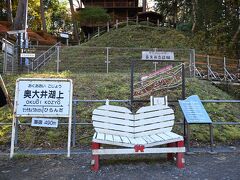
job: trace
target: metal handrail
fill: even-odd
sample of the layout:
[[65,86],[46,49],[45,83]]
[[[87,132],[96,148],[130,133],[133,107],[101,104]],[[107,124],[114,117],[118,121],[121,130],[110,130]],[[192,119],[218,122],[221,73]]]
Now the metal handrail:
[[[53,54],[57,51],[55,50],[54,51],[53,53],[50,53],[50,55],[47,54],[52,51],[53,49],[56,49],[57,46],[60,46],[60,42],[59,42],[57,43],[53,46],[49,48],[49,49],[39,56],[33,60],[31,64],[32,64],[32,70],[34,71],[36,70],[49,59],[49,57],[53,56],[51,55]],[[34,62],[38,62],[40,58],[44,58],[44,59],[41,63],[37,64],[37,65],[34,69],[33,65],[34,67]],[[47,56],[45,55],[49,55]]]

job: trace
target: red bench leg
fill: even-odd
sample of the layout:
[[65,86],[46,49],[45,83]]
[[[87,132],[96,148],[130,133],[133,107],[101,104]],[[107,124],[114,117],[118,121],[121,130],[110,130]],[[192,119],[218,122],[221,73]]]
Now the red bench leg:
[[[184,168],[185,161],[184,158],[184,153],[176,153],[176,159],[177,167],[180,168]],[[177,147],[184,147],[184,141],[178,141],[177,143]]]
[[[99,155],[92,155],[91,168],[91,170],[96,171],[100,170],[99,169]],[[100,148],[100,144],[98,143],[92,142],[92,150],[97,149],[99,149]]]
[[[167,153],[167,160],[174,160],[174,153]],[[174,142],[175,143],[171,143],[167,144],[167,147],[176,147],[176,143]]]

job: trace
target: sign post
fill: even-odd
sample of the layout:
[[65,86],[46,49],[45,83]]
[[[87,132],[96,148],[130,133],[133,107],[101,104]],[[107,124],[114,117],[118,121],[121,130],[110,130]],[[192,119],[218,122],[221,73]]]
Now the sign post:
[[[16,119],[20,117],[32,117],[37,119],[34,120],[40,120],[37,118],[55,117],[64,117],[69,118],[68,135],[68,139],[67,156],[70,157],[71,134],[72,114],[72,95],[73,91],[72,80],[68,79],[55,79],[25,78],[19,78],[16,82],[14,109],[13,117],[12,134],[11,145],[10,158],[12,158],[14,154],[14,146],[16,123]],[[56,124],[57,122],[53,119],[49,119],[48,123]],[[43,118],[41,121],[45,121]]]

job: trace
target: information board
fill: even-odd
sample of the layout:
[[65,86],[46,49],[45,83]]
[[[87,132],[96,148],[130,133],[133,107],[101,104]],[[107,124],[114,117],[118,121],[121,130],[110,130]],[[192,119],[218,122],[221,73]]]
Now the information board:
[[16,84],[15,107],[16,117],[22,116],[27,117],[69,117],[70,112],[69,109],[71,104],[72,98],[71,96],[72,92],[72,80],[56,79],[18,79]]
[[196,123],[196,124],[200,123],[211,124],[212,122],[202,103],[198,96],[196,95],[194,95],[189,97],[185,100],[179,100],[179,103],[184,115],[187,122],[187,123],[192,124]]
[[172,52],[156,51],[142,51],[142,60],[157,60],[161,61],[162,60],[174,60],[174,53]]

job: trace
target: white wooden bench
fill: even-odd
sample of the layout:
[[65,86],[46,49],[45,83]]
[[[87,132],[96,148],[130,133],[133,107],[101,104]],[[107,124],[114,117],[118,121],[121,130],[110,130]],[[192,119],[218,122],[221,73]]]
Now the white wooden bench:
[[[93,111],[93,115],[92,118],[95,131],[92,142],[92,154],[91,169],[95,171],[99,170],[99,155],[122,154],[134,154],[157,153],[168,153],[168,159],[174,159],[174,154],[177,157],[175,157],[178,168],[184,168],[184,154],[185,150],[183,137],[175,133],[171,132],[174,121],[174,112],[168,105],[157,105],[142,107],[134,114],[128,109],[124,107],[109,105],[108,104],[99,107]],[[101,144],[120,146],[125,148],[115,148],[107,149],[99,148]],[[168,147],[152,147],[155,146],[164,145],[165,143]]]

